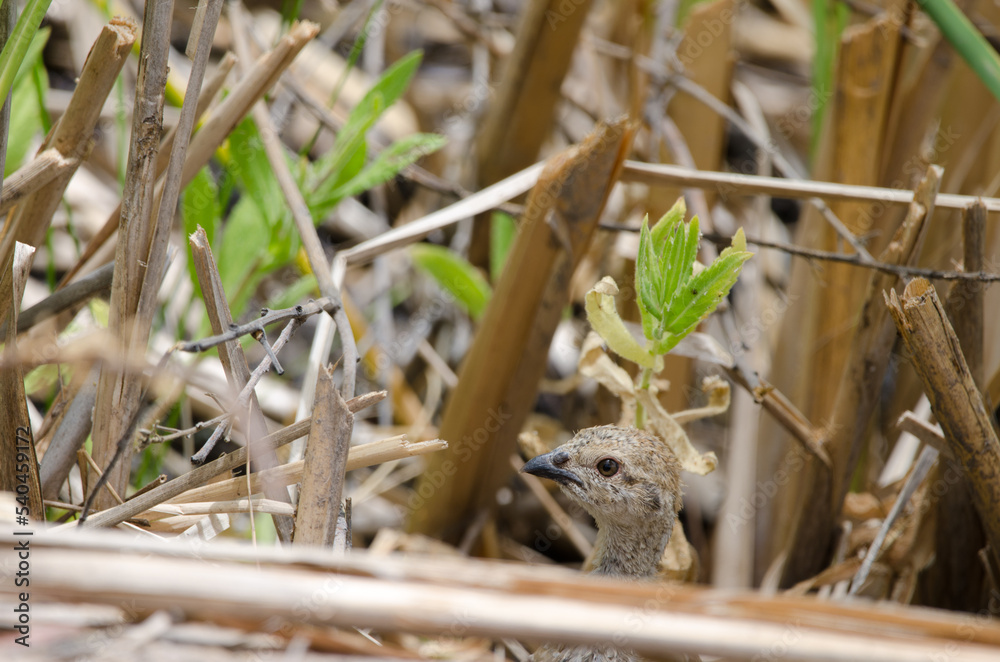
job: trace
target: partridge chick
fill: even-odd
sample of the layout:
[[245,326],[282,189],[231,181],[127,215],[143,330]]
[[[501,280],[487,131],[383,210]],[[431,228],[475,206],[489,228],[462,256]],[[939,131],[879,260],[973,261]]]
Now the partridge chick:
[[[682,504],[679,462],[667,445],[647,431],[615,426],[600,426],[580,431],[573,439],[551,452],[534,458],[525,464],[522,471],[557,481],[565,493],[593,516],[599,529],[593,556],[593,574],[635,578],[651,577],[657,573],[660,561]],[[629,662],[641,659],[634,652],[609,646],[546,646],[536,650],[532,659],[536,662]]]

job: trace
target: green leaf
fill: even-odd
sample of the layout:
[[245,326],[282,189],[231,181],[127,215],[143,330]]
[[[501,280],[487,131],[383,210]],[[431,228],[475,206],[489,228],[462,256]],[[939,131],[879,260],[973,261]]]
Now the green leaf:
[[44,131],[43,120],[45,110],[36,88],[36,84],[31,72],[37,72],[47,90],[47,73],[41,61],[41,55],[51,30],[47,26],[36,34],[26,53],[23,65],[18,71],[14,84],[9,124],[7,151],[4,170],[6,176],[17,170],[25,161],[37,135]]
[[652,354],[640,345],[625,326],[616,309],[614,296],[618,294],[617,286],[612,278],[606,276],[589,291],[585,298],[585,307],[590,325],[604,340],[613,352],[644,367],[658,370],[657,366],[662,367],[662,359]]
[[207,166],[201,169],[183,191],[181,205],[182,217],[186,234],[190,235],[200,227],[204,229],[209,240],[210,245],[214,245],[215,235],[219,225],[222,211],[217,185]]
[[[668,312],[668,317],[664,321],[664,328],[673,338],[666,338],[669,347],[662,351],[667,351],[694,328],[698,323],[713,311],[728,293],[738,277],[743,264],[753,255],[745,250],[747,244],[741,228],[733,238],[731,247],[725,249],[715,261],[687,282],[677,295],[675,305]],[[662,344],[658,344],[657,350],[661,349]]]
[[439,285],[454,296],[458,304],[466,310],[475,321],[480,320],[492,295],[492,290],[482,273],[467,261],[452,251],[444,247],[424,243],[411,246],[410,253],[416,267],[436,280]]
[[673,233],[676,228],[683,220],[686,214],[686,205],[683,197],[680,197],[669,211],[661,217],[651,229],[652,238],[655,245],[662,244],[665,238]]
[[348,181],[333,190],[315,196],[310,207],[315,210],[314,215],[323,216],[335,207],[342,199],[359,194],[392,179],[401,171],[424,156],[437,150],[444,146],[446,139],[438,134],[417,133],[399,140],[381,152],[375,160]]
[[274,222],[285,210],[284,198],[267,157],[257,128],[252,119],[248,118],[238,124],[229,137],[229,145],[230,161],[227,166],[230,173],[240,182],[243,193],[253,199],[265,219],[269,222]]
[[490,269],[491,281],[495,284],[499,279],[517,233],[517,227],[513,217],[503,212],[497,211],[492,214],[490,233]]
[[405,56],[389,67],[378,81],[352,110],[333,147],[328,154],[314,163],[317,185],[334,175],[362,145],[367,132],[385,111],[402,95],[419,65],[422,58],[422,51],[417,50]]
[[669,280],[664,301],[664,310],[670,310],[677,295],[692,276],[700,241],[699,219],[695,215],[689,224],[681,224],[677,234],[671,257],[672,263],[664,267],[669,271]]
[[318,296],[318,288],[316,279],[314,275],[310,274],[301,277],[277,295],[269,299],[266,306],[271,309],[280,309],[292,307],[306,298]]
[[662,316],[662,300],[659,294],[662,284],[662,271],[660,258],[655,251],[649,230],[647,217],[643,221],[640,231],[639,249],[637,256],[635,282],[638,297],[648,312],[658,319]]
[[244,197],[233,209],[224,227],[217,256],[220,275],[231,309],[233,318],[238,319],[265,274],[261,266],[269,262],[268,241],[270,233],[267,223],[256,204],[248,197]]
[[[220,222],[222,210],[218,195],[218,188],[208,168],[203,166],[184,190],[181,201],[181,210],[185,236],[190,236],[200,227],[204,229],[210,246],[215,246],[215,239]],[[188,269],[190,278],[195,287],[196,295],[200,295],[200,288],[193,260],[188,260]]]
[[28,0],[27,4],[12,29],[9,37],[4,44],[0,57],[0,99],[5,99],[13,87],[16,76],[23,62],[50,4],[52,0]]

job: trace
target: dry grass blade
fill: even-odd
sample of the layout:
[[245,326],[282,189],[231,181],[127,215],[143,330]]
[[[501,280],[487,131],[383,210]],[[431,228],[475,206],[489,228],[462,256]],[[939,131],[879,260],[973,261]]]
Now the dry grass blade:
[[[131,500],[120,506],[96,513],[86,521],[85,526],[113,526],[155,505],[205,483],[220,474],[246,464],[248,460],[248,449],[244,447],[234,452],[199,467],[167,483]],[[267,450],[272,451],[307,434],[310,426],[310,420],[306,419],[269,435],[255,443],[255,454]],[[353,414],[375,404],[387,394],[383,391],[358,396],[346,404]]]
[[[249,480],[245,477],[238,477],[206,485],[186,491],[171,499],[169,503],[179,503],[199,501],[229,500],[243,497],[260,492],[265,484],[283,485],[292,485],[302,480],[306,460],[298,460],[273,468],[251,474]],[[352,447],[348,452],[345,471],[349,471],[390,461],[432,453],[446,449],[449,444],[441,440],[410,442],[403,435]]]

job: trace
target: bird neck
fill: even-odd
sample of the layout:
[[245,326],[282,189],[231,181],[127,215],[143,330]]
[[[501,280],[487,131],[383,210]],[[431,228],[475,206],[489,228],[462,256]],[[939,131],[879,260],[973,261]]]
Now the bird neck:
[[649,521],[625,525],[615,522],[598,522],[598,535],[595,544],[593,560],[593,574],[620,576],[648,577],[658,573],[660,561],[673,529],[674,517],[666,519],[653,518]]

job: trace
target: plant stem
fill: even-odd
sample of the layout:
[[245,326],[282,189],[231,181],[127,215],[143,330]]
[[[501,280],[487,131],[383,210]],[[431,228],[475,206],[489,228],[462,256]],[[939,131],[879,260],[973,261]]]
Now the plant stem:
[[[644,367],[640,373],[639,384],[639,389],[648,390],[650,386],[653,371],[651,367]],[[642,404],[637,402],[636,408],[635,425],[636,428],[640,429],[644,428],[646,416],[645,414],[645,410]]]

